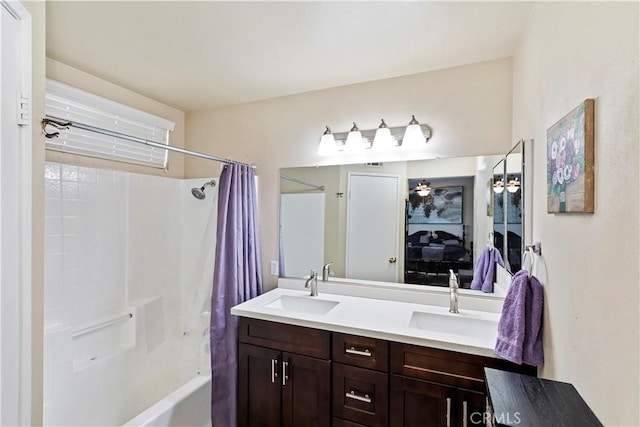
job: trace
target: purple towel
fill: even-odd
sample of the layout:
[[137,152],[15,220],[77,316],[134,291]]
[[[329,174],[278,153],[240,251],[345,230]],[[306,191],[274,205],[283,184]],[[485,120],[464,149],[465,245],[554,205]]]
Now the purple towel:
[[527,270],[522,270],[514,275],[503,304],[502,314],[498,326],[498,335],[495,350],[496,354],[514,363],[541,366],[544,361],[542,338],[543,287],[536,277],[529,277]]
[[486,247],[481,254],[477,262],[470,288],[474,290],[481,290],[488,293],[493,292],[493,285],[495,274],[495,264],[497,263],[504,267],[504,262],[500,253],[497,249]]

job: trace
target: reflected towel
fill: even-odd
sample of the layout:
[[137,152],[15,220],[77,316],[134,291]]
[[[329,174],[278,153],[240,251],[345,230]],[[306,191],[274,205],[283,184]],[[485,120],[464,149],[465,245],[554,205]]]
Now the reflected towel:
[[495,274],[495,264],[497,263],[504,267],[504,261],[499,251],[494,248],[486,247],[481,254],[476,264],[471,285],[470,288],[474,290],[481,290],[488,293],[493,292],[493,285]]
[[542,338],[543,287],[536,277],[528,277],[528,272],[521,269],[513,278],[504,301],[502,312],[498,327],[498,335],[495,350],[496,354],[514,363],[541,366],[544,361]]

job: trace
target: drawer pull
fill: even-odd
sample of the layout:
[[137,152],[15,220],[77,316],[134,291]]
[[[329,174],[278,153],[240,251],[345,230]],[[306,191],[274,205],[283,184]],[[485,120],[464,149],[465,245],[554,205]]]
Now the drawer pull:
[[349,348],[345,349],[345,352],[349,354],[353,354],[355,355],[367,357],[371,357],[373,355],[372,354],[369,349],[360,350],[356,350],[353,346]]
[[357,394],[352,390],[350,392],[345,394],[347,398],[348,398],[360,401],[367,403],[372,403],[371,399],[368,394],[361,395]]
[[468,427],[468,404],[466,400],[464,401],[463,402],[463,427]]
[[271,382],[275,384],[275,380],[278,376],[277,369],[277,363],[278,363],[277,359],[272,359],[271,362]]
[[282,386],[286,386],[286,383],[289,378],[288,375],[288,362],[284,361],[282,363]]
[[446,401],[446,427],[451,427],[451,398],[447,398]]

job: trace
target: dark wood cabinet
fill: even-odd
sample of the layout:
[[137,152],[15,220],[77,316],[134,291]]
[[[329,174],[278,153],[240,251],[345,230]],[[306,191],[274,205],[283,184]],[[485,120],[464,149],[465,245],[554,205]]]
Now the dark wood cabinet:
[[453,426],[455,421],[455,411],[456,389],[453,387],[427,381],[404,377],[397,375],[391,375],[390,382],[390,427],[436,427]]
[[282,395],[280,378],[277,377],[277,368],[281,352],[279,351],[240,343],[239,350],[239,366],[238,379],[240,392],[239,397],[238,425],[243,426],[279,426],[281,421]]
[[500,359],[400,343],[254,319],[241,318],[239,324],[239,374],[238,424],[242,427],[352,426],[383,427],[388,426],[465,427],[486,425],[485,367],[536,376],[535,367],[515,365]]
[[536,367],[515,365],[505,360],[399,343],[391,343],[391,352],[390,366],[391,374],[391,426],[411,426],[415,425],[432,426],[485,426],[486,414],[486,401],[484,377],[484,367],[491,367],[532,375],[536,374]]
[[[331,426],[331,363],[328,359],[330,346],[328,332],[250,319],[241,319],[240,326],[239,363],[238,380],[239,388],[238,411],[238,425],[244,427],[293,427],[298,426],[327,427]],[[311,356],[326,355],[326,360]]]
[[283,352],[282,357],[284,364],[284,378],[282,392],[282,426],[287,427],[307,426],[314,427],[331,426],[331,407],[330,394],[331,386],[330,382],[331,374],[330,361],[324,360]]

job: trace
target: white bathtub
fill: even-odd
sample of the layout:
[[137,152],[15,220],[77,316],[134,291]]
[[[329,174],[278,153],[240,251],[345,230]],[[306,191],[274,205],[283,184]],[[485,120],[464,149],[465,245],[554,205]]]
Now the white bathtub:
[[210,410],[211,406],[211,376],[198,376],[174,391],[140,414],[127,422],[123,426],[159,426],[168,427],[172,426],[181,427],[200,427],[211,426]]

